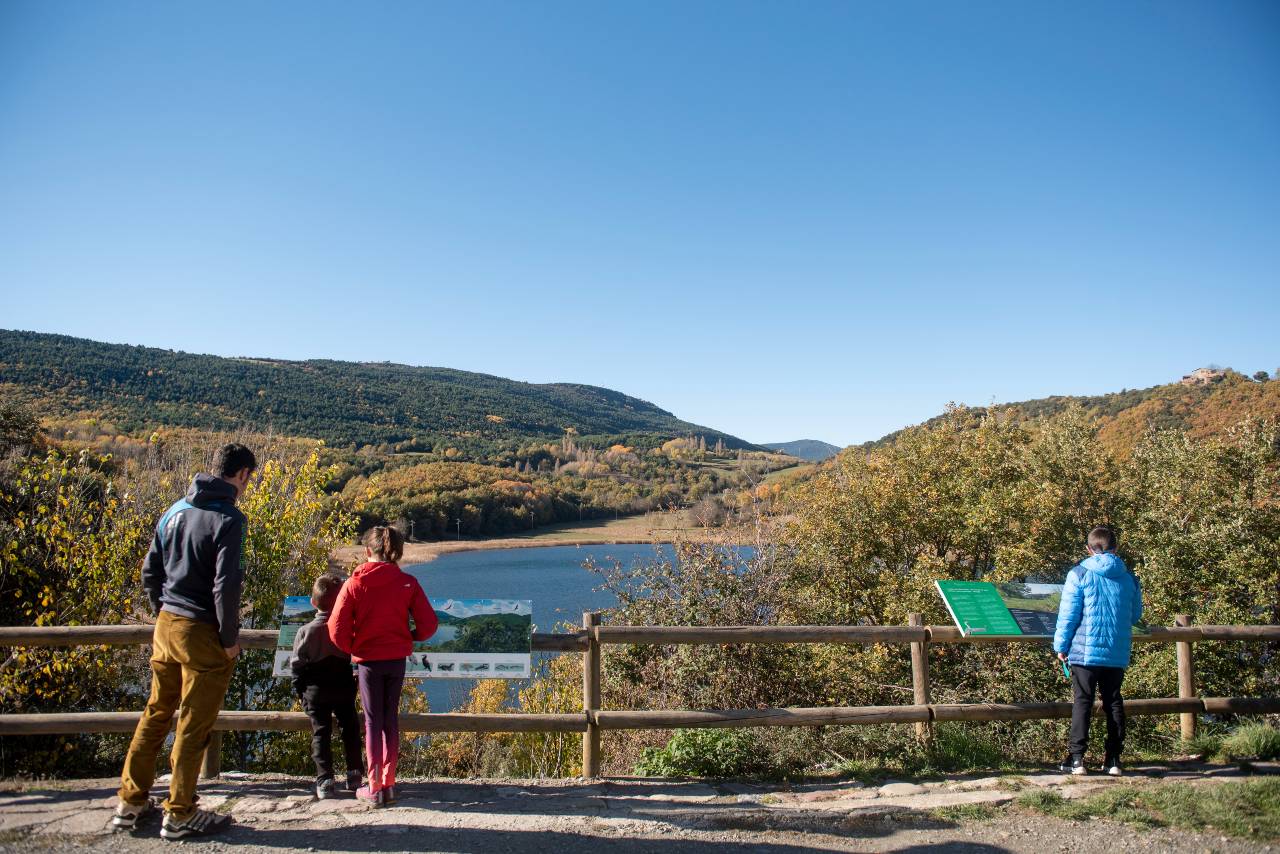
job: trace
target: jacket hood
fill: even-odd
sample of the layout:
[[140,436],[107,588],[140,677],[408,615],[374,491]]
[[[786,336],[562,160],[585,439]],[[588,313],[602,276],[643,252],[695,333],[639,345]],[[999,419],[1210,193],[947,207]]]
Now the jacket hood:
[[356,568],[352,575],[353,579],[359,578],[371,580],[387,576],[387,575],[400,572],[400,568],[398,564],[387,562],[378,562],[367,562]]
[[1119,557],[1111,553],[1093,555],[1081,562],[1081,566],[1089,571],[1098,573],[1109,578],[1119,578],[1128,573],[1127,567]]
[[185,498],[187,502],[197,507],[201,507],[218,502],[227,502],[234,503],[237,497],[237,490],[232,484],[220,478],[207,474],[202,473],[195,476]]

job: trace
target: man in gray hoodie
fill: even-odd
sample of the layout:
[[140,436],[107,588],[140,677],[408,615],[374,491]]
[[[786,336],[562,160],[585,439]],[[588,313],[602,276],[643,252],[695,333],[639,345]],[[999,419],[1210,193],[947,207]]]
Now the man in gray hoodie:
[[177,723],[171,757],[172,779],[160,836],[173,840],[216,833],[229,825],[230,817],[195,808],[195,791],[199,769],[239,654],[239,607],[243,576],[240,563],[246,518],[235,506],[257,465],[252,451],[240,444],[228,444],[218,451],[212,474],[197,474],[185,498],[173,504],[161,518],[142,569],[142,584],[157,619],[153,635],[151,695],[131,742],[125,762],[113,828],[131,831],[153,807],[149,794],[154,781],[157,756],[176,713]]

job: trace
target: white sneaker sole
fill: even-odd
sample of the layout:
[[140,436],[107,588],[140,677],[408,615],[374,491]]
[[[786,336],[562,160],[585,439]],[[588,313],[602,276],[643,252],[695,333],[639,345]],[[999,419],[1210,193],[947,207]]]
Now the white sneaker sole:
[[231,821],[225,821],[215,825],[210,825],[208,829],[199,830],[192,828],[170,828],[162,826],[160,833],[162,839],[174,841],[190,838],[197,838],[211,836],[225,832],[231,825]]
[[111,822],[111,827],[114,832],[128,832],[136,830],[156,814],[154,810],[149,809],[132,816],[122,816],[114,813]]

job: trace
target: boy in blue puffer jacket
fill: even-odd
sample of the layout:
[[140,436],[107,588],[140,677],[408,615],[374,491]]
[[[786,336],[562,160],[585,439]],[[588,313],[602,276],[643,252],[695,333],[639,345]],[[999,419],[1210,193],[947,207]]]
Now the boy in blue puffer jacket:
[[1059,659],[1071,665],[1074,701],[1070,734],[1070,754],[1061,769],[1075,775],[1085,774],[1084,755],[1087,747],[1090,718],[1095,696],[1100,693],[1106,716],[1107,735],[1105,745],[1104,771],[1111,776],[1121,776],[1119,758],[1123,747],[1125,723],[1121,686],[1130,658],[1133,627],[1142,616],[1142,600],[1139,582],[1115,553],[1117,539],[1110,528],[1099,526],[1090,531],[1087,545],[1090,556],[1071,570],[1064,586],[1055,632],[1053,647]]

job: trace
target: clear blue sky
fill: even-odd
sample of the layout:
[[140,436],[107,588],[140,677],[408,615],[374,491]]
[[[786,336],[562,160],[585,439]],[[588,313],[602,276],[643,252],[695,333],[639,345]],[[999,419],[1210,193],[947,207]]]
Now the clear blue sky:
[[534,381],[575,381],[613,387],[753,441],[815,437],[843,445],[933,416],[950,400],[975,403],[1156,385],[1211,361],[1251,372],[1280,367],[1280,3],[1227,0],[1135,2],[606,2],[154,3],[5,0],[0,14],[0,326],[227,355],[382,360],[463,368]]

